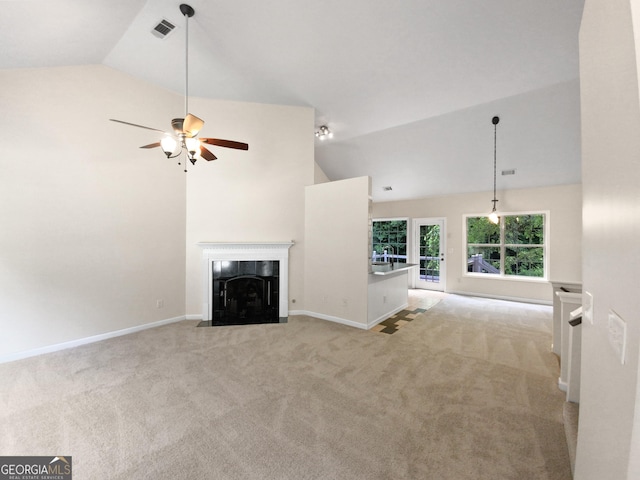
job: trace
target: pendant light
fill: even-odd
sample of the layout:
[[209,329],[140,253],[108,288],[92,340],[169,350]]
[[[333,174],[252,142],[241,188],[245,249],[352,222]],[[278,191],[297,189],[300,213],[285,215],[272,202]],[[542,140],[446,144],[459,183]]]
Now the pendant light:
[[495,224],[499,224],[500,218],[497,213],[496,204],[499,201],[496,197],[496,156],[497,148],[496,150],[497,138],[497,125],[500,120],[498,116],[494,116],[492,119],[492,123],[494,126],[494,163],[493,186],[493,201],[492,199],[493,206],[492,211],[489,216],[489,220]]

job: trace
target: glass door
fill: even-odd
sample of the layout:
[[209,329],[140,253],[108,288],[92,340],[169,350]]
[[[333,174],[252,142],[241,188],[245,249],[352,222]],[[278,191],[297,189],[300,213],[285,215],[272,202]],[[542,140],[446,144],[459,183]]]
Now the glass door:
[[443,291],[445,290],[446,269],[444,264],[445,258],[445,243],[446,235],[444,218],[425,218],[423,219],[414,219],[413,229],[415,237],[414,246],[414,258],[419,265],[419,268],[414,268],[415,282],[415,288]]

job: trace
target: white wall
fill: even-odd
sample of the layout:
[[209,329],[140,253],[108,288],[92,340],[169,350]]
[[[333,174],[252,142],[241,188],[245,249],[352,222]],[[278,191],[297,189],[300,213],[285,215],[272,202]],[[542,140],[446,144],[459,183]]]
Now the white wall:
[[[577,79],[429,118],[406,125],[347,139],[337,138],[329,142],[318,142],[316,160],[332,180],[368,175],[372,177],[372,191],[375,202],[397,201],[423,197],[484,190],[492,188],[493,128],[491,118],[498,114],[501,120],[497,130],[497,158],[498,172],[504,169],[517,169],[517,175],[498,177],[498,188],[513,189],[580,183],[580,112],[579,83]],[[360,158],[367,159],[367,171],[363,173]],[[394,187],[390,192],[382,189],[387,185]]]
[[[445,217],[447,226],[447,250],[445,265],[447,278],[446,291],[451,292],[552,303],[552,290],[548,282],[469,277],[464,275],[466,267],[463,214],[488,214],[492,206],[493,192],[440,196],[408,201],[373,203],[373,218],[407,217],[412,218]],[[550,211],[549,279],[573,282],[581,282],[581,185],[551,187],[498,191],[498,210],[505,212],[536,211]]]
[[199,241],[240,241],[293,240],[297,243],[290,251],[290,300],[298,309],[304,307],[304,187],[314,183],[313,138],[313,109],[190,98],[190,110],[205,120],[201,135],[248,142],[249,152],[214,147],[218,160],[213,162],[199,161],[186,175],[173,159],[168,161],[160,150],[142,150],[138,147],[158,140],[158,133],[107,121],[113,118],[167,130],[171,118],[183,116],[184,98],[103,66],[1,71],[0,111],[1,171],[0,208],[4,231],[0,238],[0,360],[15,358],[40,349],[156,322],[182,318],[186,313],[201,315],[202,281]]
[[[594,323],[583,322],[581,396],[576,472],[577,480],[636,479],[640,477],[639,455],[640,433],[638,382],[638,360],[640,344],[640,296],[638,292],[640,217],[640,110],[638,90],[637,45],[634,35],[631,5],[637,24],[638,0],[586,0],[580,35],[580,65],[581,71],[583,179],[583,288],[594,296]],[[611,309],[627,322],[626,359],[624,365],[617,359],[608,341],[607,317]]]
[[316,184],[329,182],[330,180],[324,172],[317,163],[314,162],[314,183]]
[[294,241],[295,245],[290,249],[289,286],[289,308],[304,308],[304,205],[305,187],[314,183],[313,131],[314,113],[311,108],[244,103],[194,98],[190,102],[190,111],[207,121],[200,135],[233,140],[249,143],[249,151],[220,148],[212,148],[219,160],[211,162],[199,161],[187,173],[187,212],[186,245],[187,250],[186,279],[187,314],[196,317],[202,315],[203,281],[202,252],[197,242],[210,242]]
[[[0,219],[0,359],[9,358],[18,353],[184,315],[184,275],[185,175],[164,158],[161,152],[139,150],[139,146],[154,141],[156,136],[153,132],[108,122],[109,117],[159,127],[180,108],[180,97],[102,66],[39,69],[0,70],[0,146]],[[164,308],[156,308],[157,299],[164,302]]]
[[305,313],[315,316],[362,328],[367,327],[367,310],[369,267],[369,199],[371,184],[370,176],[319,184],[306,188],[305,236],[306,240],[305,259]]
[[382,276],[380,275],[369,275],[368,302],[368,329],[379,323],[385,320],[402,309],[407,308],[408,304],[408,277],[411,271],[396,274]]

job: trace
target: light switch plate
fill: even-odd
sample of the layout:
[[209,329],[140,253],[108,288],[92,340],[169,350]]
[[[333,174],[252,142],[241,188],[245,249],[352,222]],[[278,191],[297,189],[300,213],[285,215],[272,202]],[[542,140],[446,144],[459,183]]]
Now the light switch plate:
[[620,360],[621,364],[625,364],[626,336],[626,322],[612,310],[609,310],[607,328],[609,341],[614,350],[618,359]]

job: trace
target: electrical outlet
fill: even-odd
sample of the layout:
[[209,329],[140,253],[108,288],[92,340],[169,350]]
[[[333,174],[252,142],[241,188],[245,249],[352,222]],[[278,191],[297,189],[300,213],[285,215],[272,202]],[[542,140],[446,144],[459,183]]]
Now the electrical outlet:
[[157,308],[163,308],[164,306],[164,301],[162,299],[158,299],[156,304]]
[[621,364],[625,364],[626,336],[626,322],[613,311],[609,310],[607,327],[609,341],[615,352],[618,359],[620,360]]
[[387,299],[386,295],[383,295],[382,300],[383,300],[383,304],[386,304],[387,303]]

